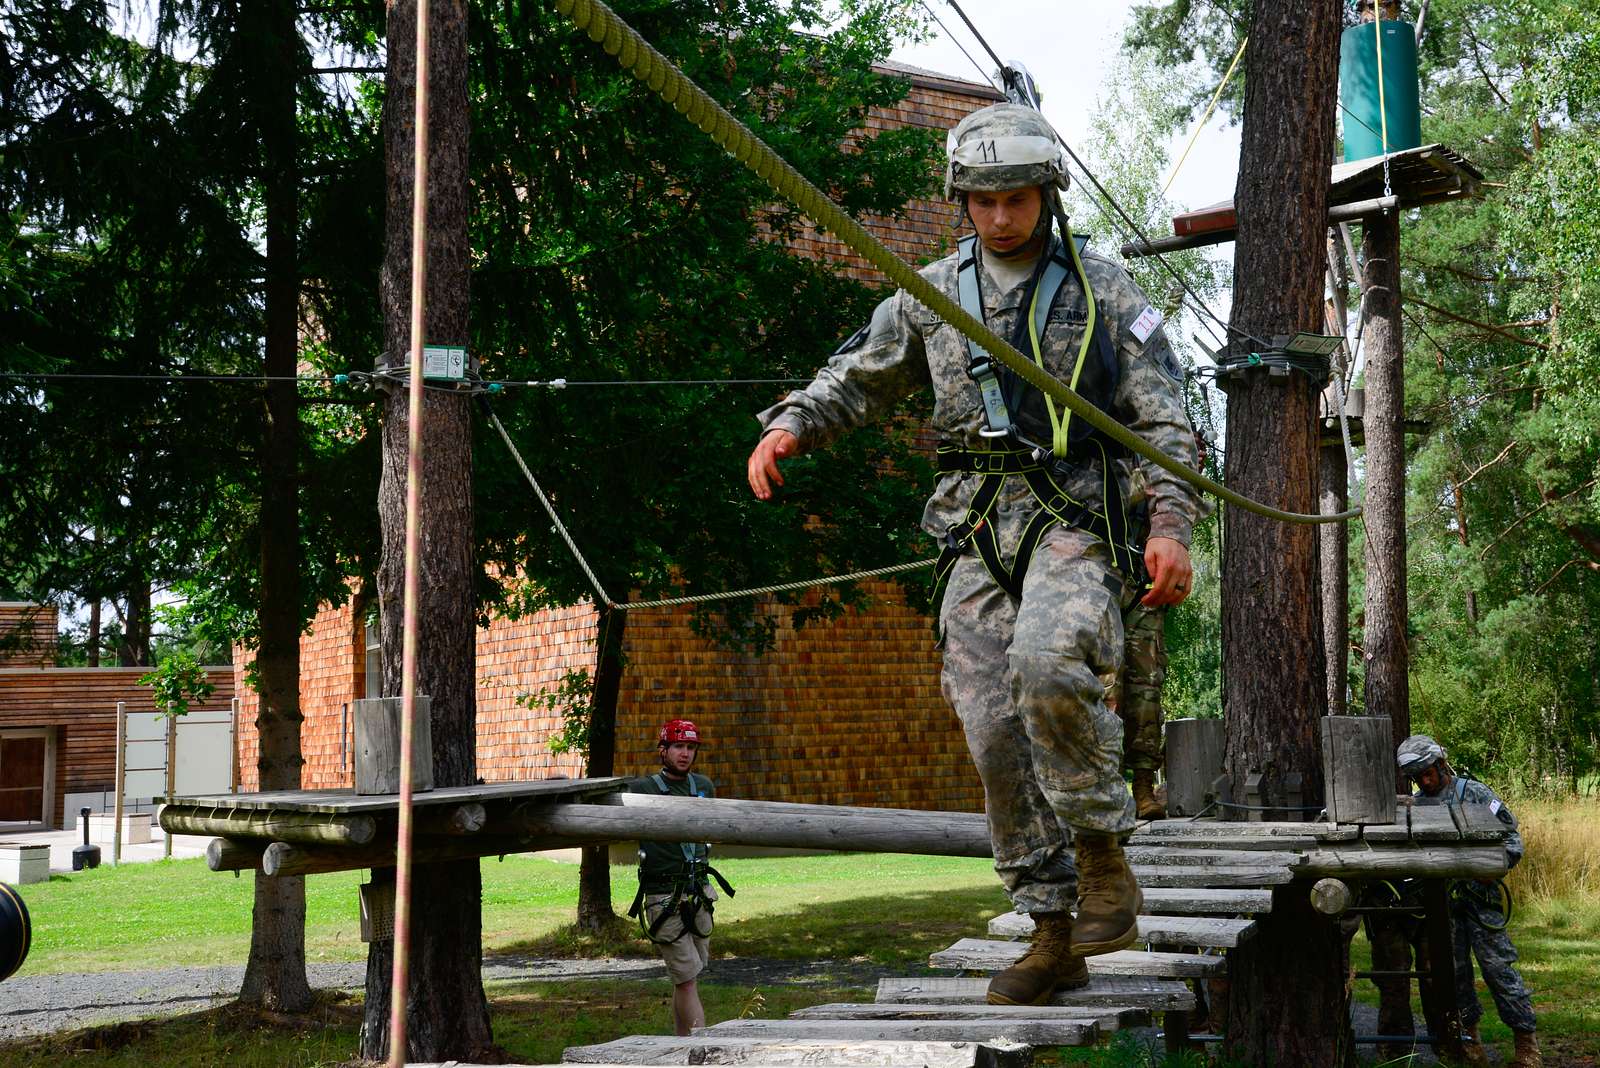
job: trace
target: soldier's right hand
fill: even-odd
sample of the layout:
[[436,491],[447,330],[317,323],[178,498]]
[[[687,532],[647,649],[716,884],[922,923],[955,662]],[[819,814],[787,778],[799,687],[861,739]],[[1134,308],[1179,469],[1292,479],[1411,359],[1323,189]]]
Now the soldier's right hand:
[[774,485],[780,486],[784,484],[777,461],[799,455],[800,449],[797,438],[789,432],[780,429],[765,433],[747,461],[747,475],[750,488],[757,499],[765,501],[771,499]]

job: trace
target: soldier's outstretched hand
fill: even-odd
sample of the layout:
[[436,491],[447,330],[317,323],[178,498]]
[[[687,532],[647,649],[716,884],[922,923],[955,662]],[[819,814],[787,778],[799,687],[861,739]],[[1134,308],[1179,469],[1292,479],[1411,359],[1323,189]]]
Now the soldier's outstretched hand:
[[747,475],[750,488],[757,499],[765,501],[771,499],[774,485],[781,487],[784,483],[777,461],[799,455],[800,450],[797,438],[787,431],[779,429],[766,433],[751,454],[747,462]]
[[1147,541],[1144,555],[1146,568],[1151,580],[1151,588],[1140,601],[1143,607],[1150,608],[1179,604],[1188,597],[1193,579],[1191,561],[1187,547],[1172,538],[1150,537]]

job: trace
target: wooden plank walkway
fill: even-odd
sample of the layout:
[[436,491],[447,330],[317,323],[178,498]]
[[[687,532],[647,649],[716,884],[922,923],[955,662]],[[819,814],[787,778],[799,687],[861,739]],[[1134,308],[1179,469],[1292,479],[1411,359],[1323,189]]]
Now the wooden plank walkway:
[[[1091,976],[1177,978],[1206,977],[1221,974],[1225,969],[1225,958],[1220,955],[1204,955],[1191,953],[1124,950],[1086,958]],[[1025,943],[964,937],[947,949],[933,953],[930,957],[930,967],[970,971],[995,972],[1008,967],[1022,957],[1028,947]]]
[[[1057,991],[1049,1004],[1056,1006],[1095,1006],[1144,1008],[1155,1011],[1187,1011],[1195,1007],[1195,998],[1188,986],[1180,981],[1122,976],[1092,976],[1088,986],[1069,991]],[[876,1002],[880,1004],[910,1003],[924,1004],[981,1005],[986,1003],[988,978],[942,977],[903,978],[892,977],[879,980]]]
[[[1196,916],[1140,915],[1138,919],[1139,942],[1149,945],[1175,945],[1232,948],[1251,937],[1255,928],[1253,920],[1230,917]],[[1026,914],[1012,912],[993,918],[988,925],[988,935],[994,939],[1026,939],[1032,936],[1034,929],[1033,919]]]
[[[183,796],[156,799],[181,808],[226,810],[348,814],[355,813],[368,814],[395,813],[398,808],[398,794],[360,795],[345,789],[325,789]],[[552,803],[620,791],[629,780],[623,776],[580,779],[552,779],[482,784],[457,787],[441,787],[413,795],[414,805],[419,808],[443,804],[514,802],[536,799]]]

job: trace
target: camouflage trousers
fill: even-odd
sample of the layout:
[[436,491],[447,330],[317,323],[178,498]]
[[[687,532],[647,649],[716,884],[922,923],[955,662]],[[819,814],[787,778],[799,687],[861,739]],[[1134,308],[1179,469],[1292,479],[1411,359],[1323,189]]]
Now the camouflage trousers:
[[1162,694],[1168,663],[1164,640],[1166,607],[1147,608],[1138,602],[1143,591],[1130,590],[1123,612],[1124,658],[1121,672],[1104,680],[1107,685],[1107,703],[1114,708],[1123,725],[1123,764],[1126,769],[1159,771],[1164,763],[1162,736]]
[[1504,926],[1505,918],[1498,908],[1459,899],[1452,903],[1451,913],[1454,936],[1456,995],[1463,1025],[1474,1025],[1484,1014],[1475,989],[1472,958],[1476,957],[1479,969],[1502,1021],[1514,1031],[1535,1031],[1536,1023],[1529,991],[1516,967],[1518,955],[1506,931],[1492,929]]
[[[976,554],[963,555],[950,573],[940,614],[944,645],[942,691],[960,719],[983,785],[996,869],[1016,907],[1023,912],[1061,911],[1076,904],[1076,876],[1068,846],[1069,828],[1123,834],[1134,826],[1134,805],[1121,775],[1123,725],[1105,705],[1100,675],[1115,672],[1122,656],[1121,580],[1104,545],[1084,532],[1057,526],[1043,536],[1027,570],[1020,599],[1014,599],[993,580]],[[1008,521],[999,515],[1002,551],[1008,551]]]

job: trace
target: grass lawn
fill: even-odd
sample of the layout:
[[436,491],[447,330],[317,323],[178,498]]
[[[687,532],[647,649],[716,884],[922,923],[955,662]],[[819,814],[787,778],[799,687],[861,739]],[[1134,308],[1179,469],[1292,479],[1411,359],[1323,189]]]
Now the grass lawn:
[[[986,859],[858,854],[719,860],[716,865],[735,886],[736,898],[719,903],[716,954],[791,959],[813,958],[862,959],[886,965],[925,960],[927,953],[982,928],[988,919],[1009,907]],[[35,931],[32,952],[19,975],[132,970],[245,962],[248,953],[253,880],[207,870],[203,861],[182,859],[52,876],[50,882],[25,888]],[[592,950],[560,932],[572,922],[578,866],[523,855],[481,862],[485,953],[514,952],[558,956],[591,955]],[[349,872],[307,878],[307,958],[311,961],[365,960],[365,945],[359,941],[357,888],[365,873]],[[636,885],[631,867],[612,868],[614,907],[625,914]],[[600,947],[609,952],[645,956],[652,952],[643,939],[626,939]]]

